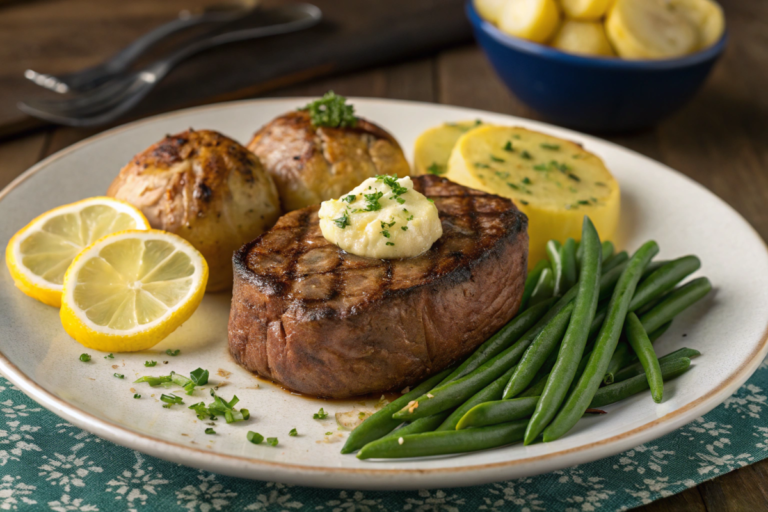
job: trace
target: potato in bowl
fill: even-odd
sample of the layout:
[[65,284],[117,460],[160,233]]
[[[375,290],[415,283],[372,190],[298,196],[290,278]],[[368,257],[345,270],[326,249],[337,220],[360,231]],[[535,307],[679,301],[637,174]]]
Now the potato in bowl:
[[255,155],[235,141],[215,131],[191,129],[175,135],[169,135],[137,155],[120,172],[107,191],[107,195],[129,202],[141,210],[154,228],[176,233],[186,239],[203,254],[209,265],[210,273],[207,291],[222,291],[232,287],[232,255],[242,244],[251,240],[273,225],[281,214],[280,202],[274,182]]

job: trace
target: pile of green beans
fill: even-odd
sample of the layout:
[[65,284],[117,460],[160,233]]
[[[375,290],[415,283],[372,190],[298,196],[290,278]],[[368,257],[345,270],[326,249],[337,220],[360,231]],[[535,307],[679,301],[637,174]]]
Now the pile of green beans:
[[658,403],[664,399],[664,382],[686,372],[699,352],[688,347],[658,358],[652,343],[666,331],[676,316],[709,293],[712,284],[703,277],[679,284],[702,265],[695,255],[672,260],[652,261],[659,249],[655,242],[647,242],[630,257],[625,251],[616,252],[612,242],[601,242],[590,218],[584,217],[581,240],[550,241],[547,245],[547,258],[537,263],[526,279],[518,315],[457,367],[432,377],[365,420],[350,435],[341,453],[357,452],[360,459],[414,457],[468,452],[516,443],[549,442],[564,436],[588,410],[604,406],[650,389],[652,398]]

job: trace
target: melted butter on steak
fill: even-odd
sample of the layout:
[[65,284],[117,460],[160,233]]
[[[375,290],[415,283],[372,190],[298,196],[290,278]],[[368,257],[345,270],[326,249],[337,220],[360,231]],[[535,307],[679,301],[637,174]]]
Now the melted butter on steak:
[[507,199],[467,188],[435,176],[414,177],[414,188],[434,200],[439,212],[444,234],[427,252],[414,258],[387,260],[371,259],[348,254],[326,240],[320,231],[316,205],[284,215],[272,229],[235,253],[235,284],[229,328],[230,351],[241,365],[301,393],[339,398],[403,387],[415,383],[466,356],[515,315],[521,298],[527,267],[527,218]]

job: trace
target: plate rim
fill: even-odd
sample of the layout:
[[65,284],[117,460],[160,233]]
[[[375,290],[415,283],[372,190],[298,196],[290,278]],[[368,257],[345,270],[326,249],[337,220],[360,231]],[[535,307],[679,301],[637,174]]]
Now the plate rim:
[[[567,457],[590,451],[589,461],[604,458],[669,433],[718,406],[752,375],[768,352],[768,319],[761,340],[745,360],[722,384],[699,397],[685,406],[625,432],[607,438],[546,454],[499,462],[444,468],[416,469],[407,468],[389,469],[326,467],[270,461],[257,458],[219,453],[153,437],[127,428],[117,423],[103,419],[83,410],[48,391],[23,372],[0,351],[0,370],[4,376],[34,400],[55,414],[90,432],[122,446],[194,467],[201,467],[194,456],[205,455],[216,467],[216,472],[249,478],[258,478],[254,475],[245,475],[235,466],[226,465],[235,461],[245,467],[266,470],[282,469],[288,473],[270,473],[270,480],[289,481],[296,480],[289,475],[299,472],[317,476],[355,475],[369,477],[405,476],[409,475],[436,476],[450,474],[488,471],[543,463],[542,471],[525,472],[530,475],[554,469],[546,462],[557,458],[565,461]],[[304,97],[280,97],[221,102],[167,112],[120,125],[82,140],[51,155],[32,166],[8,184],[0,193],[0,202],[22,183],[48,166],[87,145],[141,125],[198,112],[253,104],[282,102],[297,104],[312,98]],[[543,122],[495,112],[437,103],[379,98],[349,97],[351,101],[361,104],[385,103],[412,106],[461,109],[469,114],[503,116],[518,122],[563,132],[578,139],[596,141],[658,165],[704,191],[745,222],[768,256],[768,245],[749,222],[729,204],[698,182],[664,164],[630,149],[598,137]],[[387,481],[367,487],[372,489],[399,488],[453,487],[449,482],[419,483],[413,485],[390,485]],[[320,480],[299,484],[320,487],[367,488],[350,481],[336,484]],[[658,425],[665,425],[661,435],[648,433]],[[476,485],[470,481],[463,485]],[[494,479],[480,478],[486,482]]]

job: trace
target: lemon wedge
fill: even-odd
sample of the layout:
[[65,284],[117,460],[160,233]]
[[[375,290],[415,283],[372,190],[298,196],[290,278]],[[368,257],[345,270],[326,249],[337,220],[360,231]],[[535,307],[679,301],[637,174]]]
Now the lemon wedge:
[[111,233],[132,229],[150,229],[149,223],[141,212],[127,203],[107,197],[95,197],[53,209],[37,217],[12,237],[6,249],[6,263],[17,287],[27,295],[53,307],[60,307],[63,280],[66,271],[72,261],[80,251],[100,238]]
[[174,234],[156,230],[130,230],[109,235],[95,242],[80,253],[71,264],[64,278],[60,316],[66,332],[84,346],[101,351],[118,352],[145,350],[160,342],[177,328],[193,314],[203,298],[208,277],[208,266],[203,256],[189,242]]

